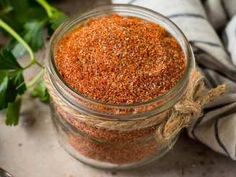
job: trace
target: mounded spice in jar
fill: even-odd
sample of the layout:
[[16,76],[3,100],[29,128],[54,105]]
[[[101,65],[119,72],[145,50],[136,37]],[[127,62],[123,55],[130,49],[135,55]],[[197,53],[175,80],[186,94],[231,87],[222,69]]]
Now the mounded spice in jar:
[[[184,53],[175,38],[168,33],[164,28],[154,23],[133,17],[125,17],[114,14],[113,15],[94,18],[89,20],[81,25],[75,27],[60,39],[54,49],[55,61],[56,66],[63,80],[78,93],[86,97],[99,102],[117,105],[128,104],[144,103],[164,94],[174,87],[184,74],[186,65]],[[156,125],[134,130],[125,131],[113,130],[109,130],[79,121],[68,112],[55,103],[54,109],[61,122],[66,121],[71,129],[70,132],[74,132],[78,131],[82,134],[71,133],[67,133],[68,141],[73,148],[85,157],[104,162],[119,164],[127,164],[142,160],[152,155],[162,151],[162,146],[158,144],[153,136],[156,129]]]
[[137,18],[131,17],[124,17],[117,15],[111,15],[92,19],[82,25],[76,27],[62,38],[55,47],[55,59],[56,65],[64,81],[75,90],[84,96],[103,103],[118,104],[130,104],[146,102],[166,93],[180,80],[185,70],[185,57],[183,52],[176,39],[172,36],[162,27],[154,23]]
[[45,76],[45,83],[50,94],[52,119],[56,128],[58,137],[62,147],[78,160],[96,167],[118,169],[131,168],[143,165],[161,157],[174,145],[180,131],[201,115],[203,107],[217,97],[225,92],[225,85],[212,89],[207,89],[204,84],[203,76],[194,67],[194,57],[190,45],[180,29],[169,20],[160,14],[140,7],[128,5],[108,5],[110,6],[99,7],[80,16],[72,18],[64,23],[53,35],[50,45]]

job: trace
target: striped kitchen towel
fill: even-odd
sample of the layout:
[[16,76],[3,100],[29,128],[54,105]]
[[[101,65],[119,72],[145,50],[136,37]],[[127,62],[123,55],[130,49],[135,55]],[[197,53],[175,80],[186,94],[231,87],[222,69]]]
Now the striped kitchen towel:
[[214,87],[225,82],[229,88],[226,94],[205,107],[204,111],[204,115],[194,122],[188,130],[190,136],[200,142],[205,144],[214,150],[230,157],[236,161],[236,0],[152,0],[113,0],[113,3],[127,3],[145,7],[158,12],[168,17],[182,29],[193,48],[196,60],[203,73],[204,73],[207,79],[207,85],[210,87]]

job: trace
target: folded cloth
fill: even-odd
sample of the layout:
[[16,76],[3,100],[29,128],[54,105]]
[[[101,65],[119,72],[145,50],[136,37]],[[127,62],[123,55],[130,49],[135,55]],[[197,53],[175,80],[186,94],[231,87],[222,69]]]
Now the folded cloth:
[[208,87],[214,87],[217,85],[225,83],[228,87],[227,93],[204,108],[204,114],[194,122],[188,130],[189,136],[205,144],[217,152],[224,154],[235,160],[236,160],[236,0],[230,0],[164,0],[113,0],[113,3],[125,3],[132,4],[148,8],[160,13],[166,16],[176,24],[184,33],[192,46],[198,66],[202,71],[206,78]]

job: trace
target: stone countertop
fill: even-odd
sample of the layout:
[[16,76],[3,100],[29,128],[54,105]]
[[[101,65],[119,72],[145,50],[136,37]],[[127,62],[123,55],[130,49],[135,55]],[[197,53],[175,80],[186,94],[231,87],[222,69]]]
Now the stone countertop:
[[[83,164],[74,159],[61,148],[56,139],[56,133],[53,128],[51,120],[48,106],[38,102],[37,100],[32,100],[29,98],[25,98],[23,104],[20,126],[10,127],[5,126],[4,121],[3,114],[0,114],[0,166],[10,172],[16,177],[236,177],[236,162],[235,162],[224,156],[216,153],[204,146],[188,138],[184,132],[172,150],[165,156],[161,159],[151,164],[138,169],[121,171],[105,171],[93,168]],[[74,1],[70,0],[61,0],[57,5],[68,13],[71,14],[80,13],[89,8],[97,5],[98,4],[108,3],[108,0],[78,0]]]
[[0,115],[0,166],[15,175],[15,177],[191,177],[236,177],[236,162],[235,162],[224,156],[216,153],[204,146],[188,138],[184,132],[172,150],[165,156],[159,160],[151,164],[138,169],[121,171],[105,171],[93,168],[83,164],[73,158],[62,149],[58,143],[56,137],[56,133],[52,125],[50,117],[49,107],[36,100],[32,100],[28,98],[24,102],[22,110],[20,125],[15,127],[8,127],[4,125],[3,115]]

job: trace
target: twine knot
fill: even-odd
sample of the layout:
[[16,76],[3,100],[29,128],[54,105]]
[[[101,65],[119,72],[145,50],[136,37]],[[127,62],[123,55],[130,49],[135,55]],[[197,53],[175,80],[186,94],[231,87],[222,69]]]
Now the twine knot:
[[202,113],[202,107],[198,102],[194,102],[194,100],[189,100],[187,99],[181,102],[181,103],[174,106],[175,111],[177,111],[183,115],[186,114],[186,115],[190,114],[193,117],[200,117]]
[[201,116],[202,115],[202,111],[205,105],[212,101],[214,99],[226,92],[226,87],[225,85],[221,85],[215,88],[209,90],[205,87],[204,83],[204,79],[201,73],[195,70],[191,74],[190,79],[186,93],[182,100],[179,101],[172,109],[169,114],[169,118],[165,121],[158,127],[156,132],[156,136],[159,141],[163,141],[170,140],[177,135],[180,131],[181,130],[186,127],[195,119]]

